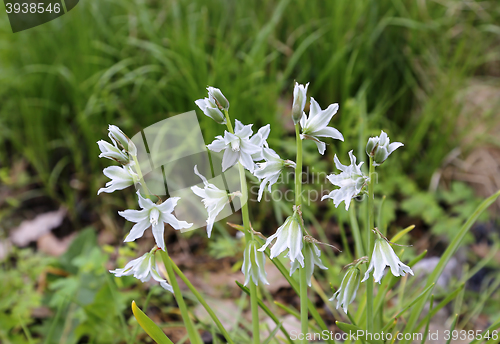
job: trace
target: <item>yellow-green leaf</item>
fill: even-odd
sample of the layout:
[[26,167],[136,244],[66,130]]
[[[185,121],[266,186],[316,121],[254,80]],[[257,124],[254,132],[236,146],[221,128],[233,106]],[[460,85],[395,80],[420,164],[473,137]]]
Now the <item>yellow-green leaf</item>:
[[132,309],[133,313],[139,324],[148,335],[158,344],[174,344],[155,323],[136,305],[134,300],[132,303]]

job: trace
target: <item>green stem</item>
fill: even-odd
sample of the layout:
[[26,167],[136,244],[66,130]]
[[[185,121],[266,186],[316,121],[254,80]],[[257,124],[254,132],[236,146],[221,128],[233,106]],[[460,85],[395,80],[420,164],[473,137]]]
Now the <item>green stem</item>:
[[[248,190],[244,167],[238,162],[241,193],[242,195],[240,199],[242,205],[241,207],[243,224],[245,231],[246,246],[247,244],[248,246],[253,239],[253,234],[250,228],[250,222],[248,204]],[[258,300],[257,287],[253,281],[250,281],[250,288],[251,309],[252,317],[252,324],[253,340],[254,344],[260,344],[260,337]],[[234,132],[229,115],[228,111],[225,110],[226,124],[229,131],[234,134]]]
[[[307,278],[307,274],[305,266],[299,268],[300,272],[300,296],[301,318],[301,331],[304,337],[303,343],[307,344],[308,342],[306,338],[306,335],[308,331],[308,307]],[[300,136],[300,129],[299,124],[295,124],[296,138],[296,146],[297,151],[295,175],[295,205],[298,210],[301,205],[302,201],[302,140]]]
[[302,186],[302,140],[300,137],[300,131],[299,124],[295,124],[296,137],[297,155],[296,159],[295,178],[295,204],[297,207],[301,205],[302,197],[302,190],[301,192]]
[[133,159],[135,164],[135,168],[139,178],[140,182],[142,186],[143,194],[144,192],[145,197],[151,199],[151,193],[144,179],[138,160],[136,156],[133,156]]
[[165,251],[160,250],[161,256],[164,264],[171,284],[174,291],[174,296],[181,312],[182,317],[188,333],[191,343],[202,344],[203,342],[200,337],[194,326],[190,317],[189,316],[188,311],[174,273],[172,264],[167,251],[165,247]]
[[226,340],[230,344],[234,344],[230,336],[214,312],[211,308],[207,303],[204,298],[197,290],[182,272],[177,265],[173,262],[171,258],[169,257],[171,263],[174,271],[178,275],[191,291],[202,305],[215,323]]
[[[370,157],[369,177],[370,179],[368,187],[368,224],[366,234],[367,249],[367,253],[369,253],[370,260],[372,255],[373,250],[372,246],[372,234],[371,232],[374,227],[374,177],[375,179],[374,170],[373,159],[374,158]],[[368,333],[373,333],[373,295],[374,285],[373,278],[369,278],[367,281],[367,316],[366,320]]]

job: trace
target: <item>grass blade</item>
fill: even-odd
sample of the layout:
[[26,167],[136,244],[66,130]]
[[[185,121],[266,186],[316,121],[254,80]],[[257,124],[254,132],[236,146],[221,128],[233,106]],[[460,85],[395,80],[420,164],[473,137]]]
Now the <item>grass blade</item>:
[[[433,272],[429,275],[427,282],[427,286],[436,283],[450,259],[455,253],[459,247],[464,237],[480,215],[500,196],[500,190],[481,203],[465,223],[442,255],[440,260]],[[423,298],[415,307],[411,315],[405,328],[406,332],[413,333],[415,325],[425,305],[427,298]],[[405,339],[404,344],[409,343]]]
[[191,291],[202,305],[210,316],[222,334],[226,339],[229,344],[234,344],[234,343],[226,330],[214,312],[211,308],[207,303],[203,297],[196,289],[192,284],[173,261],[169,256],[170,261],[171,261],[174,272],[179,276]]
[[133,313],[139,324],[143,329],[156,343],[161,344],[174,344],[157,325],[136,305],[135,301],[132,301],[132,309]]
[[[275,324],[281,328],[281,330],[291,344],[295,343],[291,340],[290,336],[284,327],[279,320],[274,314],[262,301],[262,300],[258,299],[258,304],[261,309],[275,322]],[[240,289],[243,291],[248,295],[250,295],[250,290],[237,281],[234,282],[240,287]]]

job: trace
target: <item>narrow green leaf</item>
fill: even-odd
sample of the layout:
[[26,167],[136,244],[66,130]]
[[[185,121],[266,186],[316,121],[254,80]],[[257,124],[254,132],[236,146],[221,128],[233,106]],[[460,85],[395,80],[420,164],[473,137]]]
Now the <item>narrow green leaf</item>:
[[[423,337],[421,343],[421,344],[425,344],[427,337],[427,335],[429,331],[430,321],[431,317],[429,317],[427,321],[425,329],[423,333]],[[431,295],[430,303],[430,307],[429,308],[430,312],[432,311],[433,307],[434,299],[434,295]]]
[[274,302],[278,307],[282,309],[286,312],[295,317],[298,319],[300,319],[300,313],[293,309],[277,301],[274,301]]
[[[279,320],[269,308],[263,303],[261,299],[258,299],[258,305],[275,323],[277,325],[281,324]],[[291,344],[293,344],[293,342],[290,337],[290,336],[284,327],[284,326],[280,325],[281,330],[287,339]],[[237,281],[235,281],[239,288],[243,291],[248,295],[250,295],[250,290]]]
[[[393,320],[397,320],[398,317],[411,307],[425,296],[427,296],[427,293],[434,287],[434,283],[428,287],[413,300],[403,307],[403,309],[393,316]],[[382,330],[382,332],[386,332],[391,325],[393,321],[389,321],[389,322]]]
[[229,344],[234,344],[230,336],[218,318],[215,313],[208,304],[203,297],[192,284],[182,272],[171,258],[169,257],[170,261],[175,272],[183,281],[195,296],[205,309],[216,325]]
[[282,326],[282,322],[280,322],[270,334],[267,339],[262,343],[265,344],[269,344],[271,341],[276,335],[276,334],[278,331]]
[[421,328],[425,322],[429,322],[432,317],[441,309],[454,299],[460,292],[464,287],[464,283],[462,283],[457,289],[450,294],[442,301],[435,307],[431,310],[429,312],[421,321],[416,327],[415,329],[417,330]]
[[[427,282],[427,286],[436,283],[450,259],[456,252],[466,234],[477,219],[500,195],[500,191],[498,191],[480,204],[464,224],[445,251],[436,267],[429,276]],[[414,308],[406,326],[405,331],[409,333],[414,332],[414,327],[426,303],[427,299],[423,298]],[[402,342],[404,344],[408,343],[408,339]]]
[[[336,321],[336,325],[343,331],[346,333],[351,334],[358,339],[364,340],[368,343],[373,344],[384,344],[384,342],[383,341],[374,339],[370,337],[370,335],[367,336],[367,332],[358,327],[354,325]],[[362,333],[362,335],[358,336],[358,333]]]
[[415,228],[415,225],[411,225],[396,234],[390,241],[394,243],[395,243],[400,239],[406,234]]
[[155,323],[136,305],[135,301],[132,301],[132,310],[135,317],[139,324],[143,329],[156,343],[161,344],[174,344]]
[[[455,328],[458,318],[458,314],[456,314],[454,319],[451,325],[449,333],[452,333]],[[451,341],[453,336],[450,335],[449,339],[447,340],[446,344],[450,344]]]

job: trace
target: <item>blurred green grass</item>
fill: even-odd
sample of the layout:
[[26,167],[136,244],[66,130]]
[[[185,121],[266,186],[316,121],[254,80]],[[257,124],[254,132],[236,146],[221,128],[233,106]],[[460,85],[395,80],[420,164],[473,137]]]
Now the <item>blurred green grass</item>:
[[[459,140],[453,124],[461,107],[455,95],[468,78],[480,72],[484,65],[499,58],[495,45],[498,41],[500,10],[493,2],[471,3],[448,1],[299,1],[235,2],[219,0],[203,1],[158,1],[104,0],[97,3],[82,1],[73,11],[59,19],[34,29],[12,35],[5,20],[0,25],[0,115],[2,140],[5,147],[0,154],[4,163],[21,156],[28,160],[46,194],[73,209],[77,200],[73,188],[62,181],[75,180],[93,195],[103,181],[98,176],[104,163],[99,161],[96,141],[105,135],[107,124],[115,123],[131,134],[170,115],[195,109],[194,100],[204,96],[207,84],[221,88],[231,102],[231,110],[243,123],[272,124],[271,138],[281,138],[286,131],[283,121],[287,116],[294,81],[311,82],[310,93],[323,107],[334,101],[339,102],[341,111],[333,123],[351,144],[338,144],[335,149],[344,153],[369,135],[385,129],[393,139],[406,143],[401,168],[425,185],[434,170]],[[199,113],[205,137],[212,137],[220,129]]]

